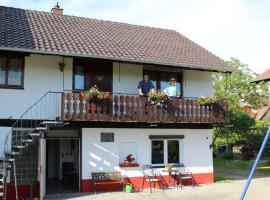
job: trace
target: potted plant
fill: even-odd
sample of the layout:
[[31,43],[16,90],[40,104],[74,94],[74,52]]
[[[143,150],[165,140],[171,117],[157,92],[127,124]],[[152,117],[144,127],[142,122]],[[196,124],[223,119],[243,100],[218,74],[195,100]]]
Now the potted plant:
[[91,103],[92,102],[96,102],[101,99],[107,98],[109,94],[106,92],[101,91],[99,90],[97,85],[95,85],[92,87],[87,91],[86,92],[82,91],[81,92],[82,99],[83,98],[87,100]]
[[154,91],[156,92],[150,92],[148,95],[148,101],[153,105],[161,105],[164,101],[165,95],[159,90]]
[[213,97],[206,96],[202,96],[198,98],[197,102],[201,105],[209,105],[213,104],[217,102],[215,98]]
[[129,164],[131,164],[135,159],[135,157],[131,154],[130,154],[126,156],[126,160],[124,160],[124,163]]

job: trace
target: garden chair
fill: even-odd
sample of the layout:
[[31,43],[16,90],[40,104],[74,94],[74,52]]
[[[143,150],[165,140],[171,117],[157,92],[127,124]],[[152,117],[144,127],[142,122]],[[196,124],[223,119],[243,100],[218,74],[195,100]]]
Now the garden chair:
[[[187,171],[184,165],[183,164],[179,164],[179,166],[174,168],[176,169],[175,177],[174,186],[177,180],[181,186],[181,190],[183,186],[183,181],[187,180],[191,180],[192,182],[192,186],[194,190],[194,181],[193,174],[191,172]],[[177,183],[177,189],[179,185]]]
[[148,182],[150,186],[150,190],[152,194],[152,183],[153,185],[155,190],[156,183],[161,185],[161,186],[164,192],[164,189],[163,178],[161,174],[158,170],[157,170],[149,168],[146,168],[142,167],[144,168],[143,171],[143,176],[142,191],[144,190],[144,186],[145,182]]

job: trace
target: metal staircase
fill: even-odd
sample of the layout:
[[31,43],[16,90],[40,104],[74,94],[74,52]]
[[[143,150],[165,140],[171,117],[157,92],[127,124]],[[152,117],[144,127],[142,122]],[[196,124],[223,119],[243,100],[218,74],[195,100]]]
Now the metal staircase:
[[[64,122],[59,120],[61,109],[61,92],[47,92],[22,114],[12,126],[5,139],[3,161],[0,171],[0,199],[7,199],[7,183],[14,183],[15,191],[15,199],[18,200],[18,184],[26,184],[33,185],[34,180],[37,180],[38,172],[38,156],[37,149],[38,139],[43,137],[51,128],[60,127],[64,126]],[[33,189],[31,186],[29,194],[32,195]]]

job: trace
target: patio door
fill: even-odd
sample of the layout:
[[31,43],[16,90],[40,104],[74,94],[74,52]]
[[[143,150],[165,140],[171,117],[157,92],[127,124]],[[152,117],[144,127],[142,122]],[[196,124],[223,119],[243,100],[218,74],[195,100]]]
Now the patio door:
[[43,200],[45,198],[46,192],[46,139],[40,139],[39,142],[39,172],[40,190],[40,199]]

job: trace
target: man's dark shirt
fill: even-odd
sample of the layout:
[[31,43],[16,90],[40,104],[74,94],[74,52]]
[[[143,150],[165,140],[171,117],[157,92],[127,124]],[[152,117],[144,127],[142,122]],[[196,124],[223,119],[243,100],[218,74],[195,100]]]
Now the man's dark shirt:
[[150,92],[151,89],[154,89],[154,87],[152,83],[150,82],[152,81],[147,81],[147,82],[143,80],[139,82],[138,89],[141,89],[143,94],[146,95]]

